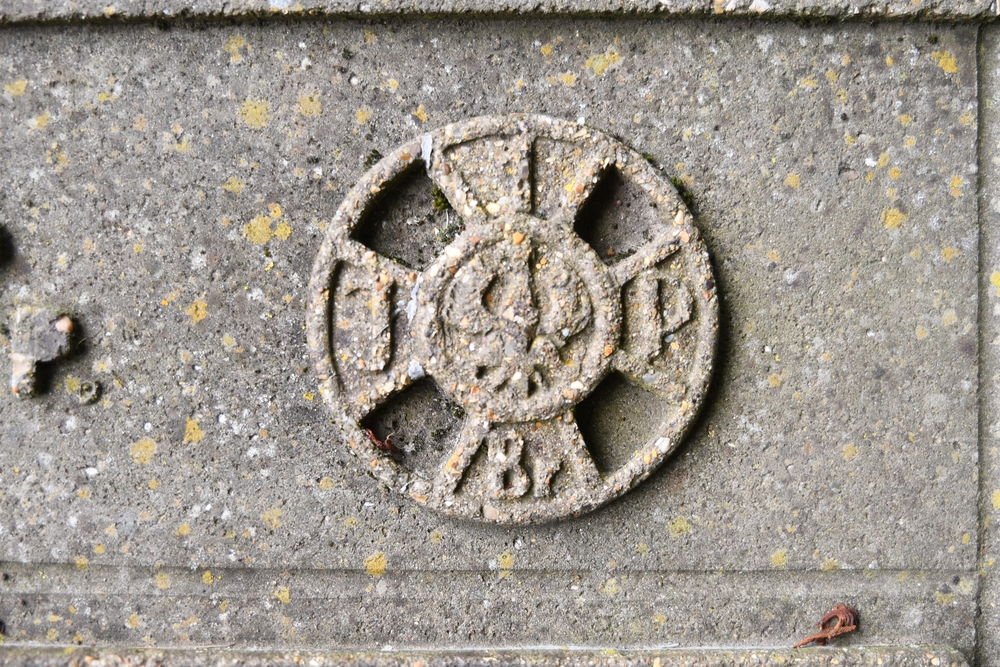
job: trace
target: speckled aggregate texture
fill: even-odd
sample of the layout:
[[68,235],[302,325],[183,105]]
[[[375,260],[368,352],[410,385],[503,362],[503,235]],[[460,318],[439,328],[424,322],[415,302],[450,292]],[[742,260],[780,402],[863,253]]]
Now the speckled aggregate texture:
[[118,20],[134,18],[218,17],[317,16],[328,15],[362,17],[376,15],[421,14],[522,15],[600,14],[624,17],[638,15],[665,17],[718,16],[766,18],[782,17],[818,19],[860,18],[864,19],[911,18],[930,20],[992,20],[997,14],[996,3],[992,0],[544,0],[238,0],[226,2],[219,0],[20,0],[4,0],[0,5],[0,23],[79,20]]
[[[564,20],[421,20],[7,27],[0,42],[0,288],[0,310],[35,304],[71,314],[79,328],[75,354],[49,363],[44,389],[31,400],[0,393],[0,614],[7,640],[165,646],[401,647],[565,644],[618,647],[791,645],[837,602],[860,611],[860,629],[838,644],[931,643],[972,651],[977,589],[977,384],[976,27],[901,23],[800,26],[790,23]],[[710,393],[689,437],[655,475],[624,497],[577,520],[515,528],[466,522],[424,510],[372,478],[367,465],[350,455],[320,396],[305,332],[308,277],[337,207],[370,166],[430,130],[480,115],[543,114],[597,128],[651,161],[683,196],[712,259],[720,304],[720,344]],[[404,182],[410,196],[382,201],[369,240],[390,255],[430,263],[459,234],[428,186]],[[628,382],[608,382],[584,405],[599,467],[627,461],[662,417]],[[612,182],[581,228],[596,248],[629,247],[628,230],[648,224],[627,179]],[[377,428],[413,428],[432,449],[456,414],[447,397],[429,387],[415,404],[395,406]],[[98,381],[101,398],[83,406],[72,388]]]

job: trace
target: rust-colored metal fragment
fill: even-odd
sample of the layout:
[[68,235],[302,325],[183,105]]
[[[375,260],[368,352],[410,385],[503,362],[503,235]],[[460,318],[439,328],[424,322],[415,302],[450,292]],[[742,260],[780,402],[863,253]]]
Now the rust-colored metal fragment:
[[[793,648],[799,648],[813,642],[820,646],[825,645],[827,640],[853,631],[857,628],[857,611],[842,604],[838,604],[825,614],[817,625],[820,631],[809,636],[794,645]],[[836,621],[833,625],[827,629],[826,625],[831,621]]]

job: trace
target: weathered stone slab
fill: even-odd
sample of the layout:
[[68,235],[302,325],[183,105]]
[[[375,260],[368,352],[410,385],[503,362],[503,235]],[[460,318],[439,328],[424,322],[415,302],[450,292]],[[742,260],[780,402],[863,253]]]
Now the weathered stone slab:
[[[277,646],[488,645],[558,641],[625,646],[791,644],[835,602],[858,606],[863,626],[844,643],[932,642],[972,649],[977,587],[977,384],[976,28],[908,24],[801,26],[661,21],[426,21],[4,28],[0,126],[2,138],[3,311],[43,304],[72,315],[82,341],[74,355],[51,363],[36,398],[0,394],[0,556],[7,562],[0,611],[11,639],[169,644],[265,642]],[[466,523],[425,511],[377,484],[340,441],[320,398],[304,335],[306,284],[333,211],[367,168],[402,144],[449,122],[516,111],[566,118],[611,133],[655,163],[681,188],[712,257],[721,305],[719,360],[702,418],[662,471],[609,507],[570,522],[511,528]],[[661,416],[632,385],[609,382],[586,405],[584,435],[604,473],[629,458]],[[423,190],[384,211],[383,239],[435,257],[446,242],[447,227],[406,223]],[[432,444],[450,409],[431,389],[387,418]],[[635,193],[614,182],[596,219],[610,227],[643,223],[625,210]],[[80,386],[99,382],[97,402],[80,403]]]

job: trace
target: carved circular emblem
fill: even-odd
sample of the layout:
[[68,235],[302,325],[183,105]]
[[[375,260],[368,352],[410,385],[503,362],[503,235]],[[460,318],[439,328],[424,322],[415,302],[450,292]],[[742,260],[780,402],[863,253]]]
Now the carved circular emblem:
[[[539,116],[485,117],[447,126],[405,145],[375,165],[350,192],[333,219],[316,261],[311,282],[307,332],[322,394],[345,441],[380,480],[423,505],[458,516],[501,523],[536,522],[584,513],[626,492],[647,477],[677,447],[701,406],[709,381],[717,331],[717,299],[708,254],[681,198],[647,161],[612,138],[581,125]],[[662,405],[662,417],[623,462],[607,470],[598,466],[577,417],[582,402],[613,375]],[[422,177],[437,197],[434,208],[463,230],[432,261],[421,267],[379,251],[366,230],[385,203],[411,193],[402,183],[415,175]],[[428,442],[409,442],[398,434],[376,432],[379,412],[420,388],[448,402],[453,428],[440,430],[441,459],[427,468]],[[604,237],[625,235],[616,222],[607,230],[596,229],[604,218],[643,228],[617,251]]]

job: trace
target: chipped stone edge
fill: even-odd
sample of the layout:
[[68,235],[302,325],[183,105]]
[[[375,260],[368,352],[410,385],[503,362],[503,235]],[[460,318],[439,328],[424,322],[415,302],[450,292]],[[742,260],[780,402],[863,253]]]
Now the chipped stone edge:
[[1000,16],[1000,0],[925,0],[915,3],[910,0],[361,0],[95,0],[0,0],[0,26],[21,24],[169,20],[288,17],[321,17],[354,18],[415,15],[485,17],[607,16],[616,17],[717,17],[816,20],[877,20],[896,19],[938,21],[990,21]]
[[890,664],[896,667],[969,667],[961,653],[948,646],[889,646],[797,649],[681,649],[677,648],[630,650],[567,649],[529,649],[409,651],[254,651],[217,648],[125,649],[21,646],[9,644],[0,648],[0,667],[76,667],[82,663],[92,667],[264,667],[466,667],[498,667],[509,665],[524,667],[660,667],[754,666],[810,667],[817,666],[861,667]]

